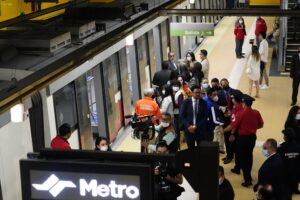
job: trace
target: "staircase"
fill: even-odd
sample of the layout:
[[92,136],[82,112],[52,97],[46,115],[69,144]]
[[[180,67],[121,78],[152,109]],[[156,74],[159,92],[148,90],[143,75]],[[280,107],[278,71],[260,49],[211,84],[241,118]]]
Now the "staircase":
[[[299,36],[297,40],[294,39],[294,27],[293,20],[292,18],[288,18],[288,24],[287,39],[286,54],[286,58],[285,71],[288,72],[290,71],[292,60],[293,54],[294,56],[297,52],[298,48],[300,45],[300,41]],[[291,9],[295,6],[296,2],[295,0],[289,0],[288,7],[289,5],[289,9]],[[296,30],[298,35],[300,34],[300,30]]]

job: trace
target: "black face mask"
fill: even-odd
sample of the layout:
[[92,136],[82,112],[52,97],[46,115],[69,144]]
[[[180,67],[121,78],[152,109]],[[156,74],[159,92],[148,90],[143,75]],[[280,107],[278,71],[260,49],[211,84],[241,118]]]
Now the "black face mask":
[[227,91],[229,90],[229,86],[224,86],[223,89]]

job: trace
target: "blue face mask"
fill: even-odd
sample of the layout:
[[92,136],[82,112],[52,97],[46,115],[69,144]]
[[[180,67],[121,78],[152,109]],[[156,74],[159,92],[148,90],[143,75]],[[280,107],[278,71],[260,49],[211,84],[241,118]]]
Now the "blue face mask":
[[263,148],[262,150],[262,154],[266,157],[270,157],[269,156],[268,150]]
[[202,87],[205,89],[207,89],[209,85],[207,84],[209,83],[206,83],[202,84]]

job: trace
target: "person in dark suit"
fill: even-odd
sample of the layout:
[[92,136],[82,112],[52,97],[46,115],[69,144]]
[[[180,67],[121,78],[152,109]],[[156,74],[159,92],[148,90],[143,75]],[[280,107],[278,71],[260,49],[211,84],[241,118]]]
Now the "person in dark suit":
[[298,106],[293,106],[290,110],[288,114],[287,121],[286,119],[285,125],[285,129],[290,128],[292,128],[294,130],[295,134],[295,139],[298,144],[300,144],[300,107]]
[[224,173],[224,168],[221,166],[219,166],[219,200],[234,200],[235,195],[234,192],[233,188],[230,182],[225,178]]
[[195,147],[195,141],[197,144],[198,147],[200,143],[200,142],[204,140],[205,138],[205,132],[206,134],[205,126],[208,115],[207,110],[207,104],[201,97],[201,87],[198,85],[196,85],[191,88],[192,94],[193,92],[192,98],[185,99],[182,104],[180,110],[180,118],[183,124],[186,142],[187,142],[188,148],[192,148]]
[[171,81],[172,77],[172,71],[168,69],[169,66],[167,61],[163,61],[162,64],[162,70],[157,72],[155,72],[152,83],[159,88],[160,94],[161,92],[162,88],[166,83],[167,85],[168,81]]
[[298,188],[298,184],[300,180],[300,170],[299,172],[300,166],[300,145],[296,143],[295,138],[295,133],[293,129],[292,128],[288,128],[282,131],[284,135],[284,141],[280,146],[278,149],[279,154],[283,160],[284,165],[287,176],[289,191],[296,194],[300,194],[300,192]]
[[291,67],[290,76],[293,80],[293,81],[292,90],[293,88],[292,97],[292,101],[291,106],[292,106],[296,105],[297,101],[298,92],[300,81],[300,48],[299,46],[297,54],[294,55],[292,59],[292,63]]
[[176,60],[175,59],[175,53],[171,51],[168,53],[168,62],[167,60],[168,64],[168,69],[173,71],[177,72],[179,68],[179,66]]
[[272,189],[274,193],[275,200],[291,200],[291,196],[288,191],[286,187],[286,183],[284,169],[284,165],[281,157],[277,152],[277,143],[275,139],[267,139],[263,146],[262,152],[265,157],[268,157],[260,168],[258,172],[258,182],[254,187],[255,192],[257,190],[259,186],[271,185]]

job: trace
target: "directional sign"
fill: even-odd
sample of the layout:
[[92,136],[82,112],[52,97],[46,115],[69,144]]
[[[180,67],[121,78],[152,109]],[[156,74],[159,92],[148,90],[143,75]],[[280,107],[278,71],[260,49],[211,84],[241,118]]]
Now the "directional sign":
[[212,23],[170,23],[170,30],[171,36],[213,36],[214,34],[214,24]]

